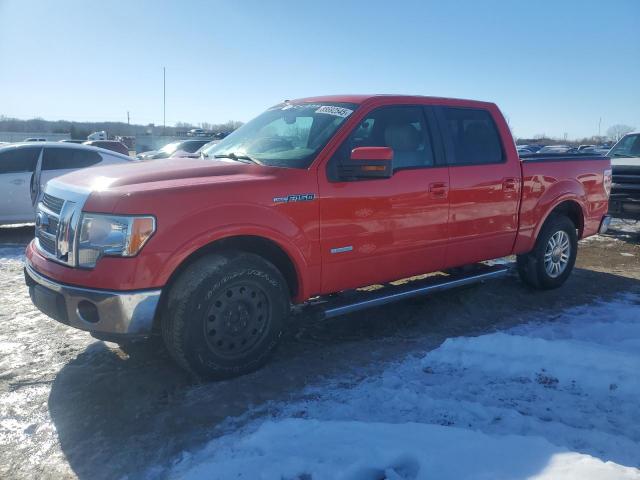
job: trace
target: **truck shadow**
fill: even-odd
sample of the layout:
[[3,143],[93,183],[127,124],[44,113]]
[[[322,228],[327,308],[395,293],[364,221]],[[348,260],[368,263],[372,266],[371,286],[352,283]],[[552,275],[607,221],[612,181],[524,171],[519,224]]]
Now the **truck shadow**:
[[34,238],[35,230],[35,226],[32,224],[23,224],[15,226],[16,225],[0,226],[0,244],[7,245],[5,244],[18,245],[26,245]]
[[127,475],[131,478],[161,476],[161,467],[181,452],[195,448],[213,437],[242,425],[253,418],[277,413],[277,402],[304,398],[304,388],[334,375],[344,376],[346,382],[354,382],[380,371],[382,362],[400,360],[407,354],[424,353],[439,346],[446,338],[463,335],[472,336],[503,329],[533,320],[553,322],[560,310],[614,297],[621,292],[640,291],[640,280],[578,268],[564,287],[558,290],[542,292],[528,290],[513,278],[493,281],[479,287],[451,291],[420,299],[382,307],[320,323],[302,315],[294,318],[281,346],[272,361],[260,371],[228,381],[199,384],[177,368],[163,351],[151,345],[143,346],[128,354],[97,341],[61,369],[53,383],[48,401],[49,411],[57,431],[61,448],[74,472],[82,479],[117,478]]

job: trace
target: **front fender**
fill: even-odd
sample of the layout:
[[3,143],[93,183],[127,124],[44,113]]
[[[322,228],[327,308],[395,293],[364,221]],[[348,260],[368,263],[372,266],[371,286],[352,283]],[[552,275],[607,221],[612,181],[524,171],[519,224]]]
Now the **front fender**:
[[304,212],[309,206],[303,205],[282,206],[285,208],[233,203],[213,206],[189,215],[179,217],[169,224],[169,219],[158,218],[159,230],[153,240],[154,248],[148,252],[153,255],[153,250],[162,249],[166,259],[159,272],[155,283],[164,285],[183,262],[200,249],[223,239],[236,236],[258,236],[271,241],[280,247],[290,258],[295,268],[299,285],[298,298],[308,298],[313,291],[319,291],[320,269],[317,222],[313,211]]

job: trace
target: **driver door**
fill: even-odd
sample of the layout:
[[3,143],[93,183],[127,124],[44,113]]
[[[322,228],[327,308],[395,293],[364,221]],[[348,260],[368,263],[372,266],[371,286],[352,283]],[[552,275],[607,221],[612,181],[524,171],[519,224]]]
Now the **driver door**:
[[[420,105],[379,107],[370,112],[337,150],[327,165],[326,175],[319,171],[320,211],[320,232],[322,267],[322,293],[329,293],[394,280],[443,268],[446,254],[449,201],[448,197],[449,169],[443,162],[441,144],[434,142],[431,126],[436,125],[432,113]],[[385,146],[394,149],[393,174],[390,178],[376,179],[344,180],[339,177],[337,166],[342,162],[349,162],[351,149],[363,146]]]

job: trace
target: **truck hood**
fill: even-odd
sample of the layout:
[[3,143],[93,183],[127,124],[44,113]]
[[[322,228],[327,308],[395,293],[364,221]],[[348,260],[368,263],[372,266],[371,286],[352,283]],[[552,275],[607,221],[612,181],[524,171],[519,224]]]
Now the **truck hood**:
[[79,170],[57,178],[55,183],[63,183],[88,192],[98,192],[123,189],[130,192],[140,189],[154,188],[150,185],[161,183],[163,187],[177,186],[199,179],[205,182],[211,182],[224,181],[225,177],[232,177],[239,180],[241,176],[256,177],[266,176],[272,171],[272,167],[252,165],[225,159],[213,159],[170,158],[158,160],[143,161],[97,167]]

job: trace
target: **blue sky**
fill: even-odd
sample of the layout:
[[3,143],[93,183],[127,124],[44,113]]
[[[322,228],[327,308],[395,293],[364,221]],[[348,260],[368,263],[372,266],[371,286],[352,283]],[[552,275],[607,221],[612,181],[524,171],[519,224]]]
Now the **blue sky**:
[[611,124],[624,123],[640,129],[640,0],[432,1],[373,0],[269,1],[57,1],[0,0],[0,114],[22,118],[125,121],[128,109],[133,123],[162,123],[162,66],[167,68],[167,123],[245,121],[282,99],[333,93],[402,93],[482,99],[496,102],[507,116],[517,137],[544,134],[572,138],[596,134],[601,117],[603,134]]

